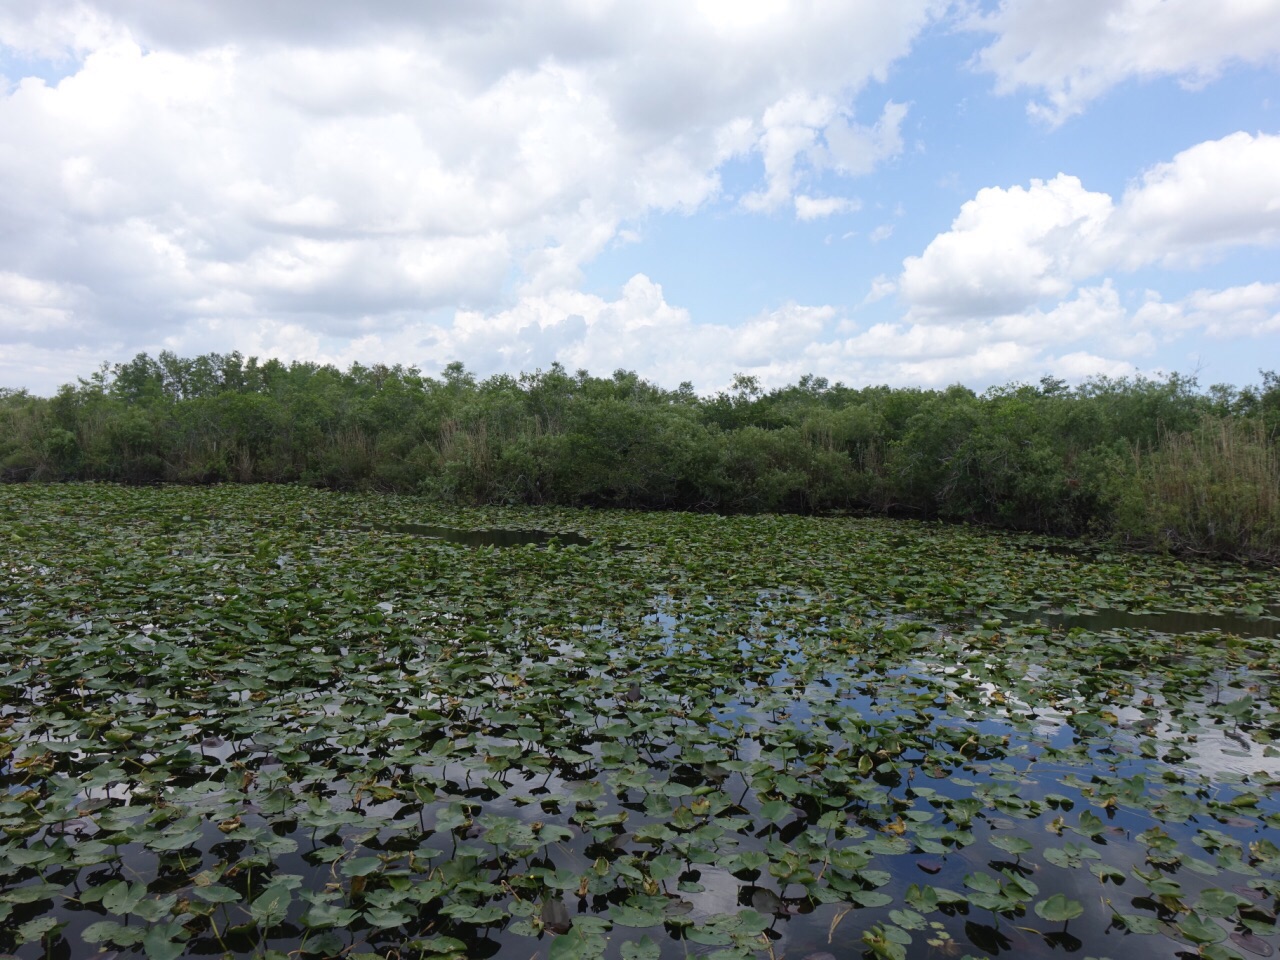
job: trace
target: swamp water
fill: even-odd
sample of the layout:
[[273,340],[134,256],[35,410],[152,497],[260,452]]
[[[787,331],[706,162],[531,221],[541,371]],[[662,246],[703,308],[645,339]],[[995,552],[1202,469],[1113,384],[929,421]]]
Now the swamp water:
[[371,528],[384,532],[406,534],[451,542],[473,547],[489,546],[503,548],[530,545],[543,545],[553,542],[566,546],[589,546],[592,542],[587,538],[571,533],[554,533],[541,530],[514,529],[480,529],[468,530],[442,526],[406,523],[397,523]]
[[1114,610],[1108,609],[1069,613],[1057,610],[1000,611],[1009,619],[1029,623],[1041,622],[1057,630],[1079,629],[1090,632],[1101,632],[1131,629],[1169,634],[1185,634],[1211,632],[1253,639],[1275,639],[1280,636],[1280,608],[1271,607],[1257,614],[1227,612],[1213,613],[1181,611],[1166,612]]
[[[0,829],[0,949],[20,957],[149,956],[867,957],[1247,957],[1273,954],[1280,870],[1275,635],[1118,625],[1093,631],[1011,620],[997,605],[1123,605],[1230,613],[1276,602],[1278,583],[1260,572],[1139,560],[1125,571],[946,528],[879,521],[443,511],[402,499],[354,498],[283,489],[133,490],[98,487],[0,489]],[[442,526],[560,526],[591,535],[586,545],[489,550],[351,525],[389,525],[387,505]],[[162,518],[180,510],[203,521],[169,527]]]

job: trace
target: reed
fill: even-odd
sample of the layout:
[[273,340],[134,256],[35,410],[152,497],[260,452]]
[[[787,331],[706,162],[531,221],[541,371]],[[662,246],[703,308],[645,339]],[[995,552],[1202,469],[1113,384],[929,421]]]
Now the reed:
[[1183,552],[1271,562],[1280,560],[1280,448],[1260,418],[1205,417],[1194,430],[1164,434],[1155,448],[1132,447],[1132,468],[1122,487],[1115,516],[1116,530],[1128,540]]

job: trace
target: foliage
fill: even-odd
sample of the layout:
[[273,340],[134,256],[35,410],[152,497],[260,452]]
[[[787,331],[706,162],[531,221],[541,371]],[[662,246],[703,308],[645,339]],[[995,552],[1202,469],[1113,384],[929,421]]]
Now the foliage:
[[[185,360],[167,352],[107,367],[47,398],[0,390],[0,478],[11,480],[109,480],[131,482],[299,482],[339,489],[417,493],[460,504],[547,504],[742,512],[869,512],[975,522],[1060,534],[1111,533],[1131,543],[1269,561],[1280,557],[1280,533],[1273,522],[1244,523],[1271,515],[1277,489],[1274,474],[1250,465],[1259,457],[1273,461],[1280,430],[1280,380],[1266,371],[1259,387],[1197,389],[1195,381],[1175,375],[1163,380],[1094,378],[1073,389],[1052,378],[975,393],[958,385],[939,391],[847,386],[807,375],[791,386],[766,392],[753,377],[738,376],[729,391],[700,399],[688,385],[668,391],[623,370],[603,378],[561,369],[479,380],[455,362],[434,379],[413,367],[354,364],[350,369],[214,354]],[[1247,472],[1228,480],[1199,454],[1215,429],[1251,458],[1224,461]],[[1169,493],[1158,509],[1143,509],[1144,500]],[[1199,426],[1206,416],[1221,428]]]
[[1193,430],[1163,435],[1160,445],[1150,449],[1134,448],[1127,475],[1121,475],[1117,508],[1122,528],[1132,535],[1183,552],[1220,556],[1234,554],[1244,557],[1280,560],[1280,448],[1266,432],[1262,419],[1207,417]]
[[[1151,957],[1172,937],[1209,957],[1274,951],[1280,879],[1278,780],[1280,582],[1273,571],[1119,555],[1043,538],[889,519],[445,506],[426,498],[328,493],[299,486],[135,487],[101,484],[0,486],[0,952],[17,956],[242,957],[687,956],[709,946],[719,956],[909,957],[908,951],[1033,956],[1104,934],[1112,960]],[[489,528],[557,531],[546,546],[470,546]],[[1050,628],[1051,610],[1109,611],[1113,626]],[[1158,630],[1159,611],[1197,612],[1215,625],[1196,632]],[[411,522],[459,529],[454,539],[415,536]]]

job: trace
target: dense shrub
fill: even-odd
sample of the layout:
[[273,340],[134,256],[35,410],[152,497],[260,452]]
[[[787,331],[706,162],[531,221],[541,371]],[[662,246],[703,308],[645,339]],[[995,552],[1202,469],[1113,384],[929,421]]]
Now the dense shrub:
[[1125,471],[1117,474],[1115,529],[1126,537],[1181,552],[1280,561],[1280,451],[1261,418],[1205,417],[1194,430],[1165,434],[1158,445],[1134,446]]
[[1267,371],[1258,387],[1198,389],[1194,380],[1176,376],[1158,380],[1097,378],[1073,388],[1052,378],[975,393],[958,385],[939,391],[877,386],[857,389],[808,375],[793,385],[766,393],[753,377],[737,376],[728,391],[699,398],[688,384],[669,391],[622,370],[605,379],[560,368],[480,381],[456,363],[434,379],[411,367],[261,363],[236,353],[184,359],[165,353],[101,369],[47,399],[0,389],[0,478],[7,480],[105,479],[132,482],[300,482],[334,487],[413,492],[464,503],[540,503],[727,511],[876,511],[1072,534],[1093,530],[1142,544],[1221,555],[1274,558],[1278,552],[1276,438],[1280,428],[1280,377]]

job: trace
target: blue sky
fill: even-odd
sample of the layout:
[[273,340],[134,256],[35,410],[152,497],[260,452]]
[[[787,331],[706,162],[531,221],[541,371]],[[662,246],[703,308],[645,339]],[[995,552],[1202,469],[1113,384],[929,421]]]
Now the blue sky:
[[762,0],[480,2],[457,4],[160,0],[0,0],[0,330],[0,386],[42,392],[140,352],[231,352],[335,363],[406,363],[432,374],[454,359],[481,375],[530,371],[557,363],[603,375],[624,367],[663,384],[714,392],[742,372],[779,387],[809,372],[854,385],[985,386],[1037,379],[1196,373],[1202,383],[1249,383],[1280,362],[1280,0],[1029,0],[808,3]]

